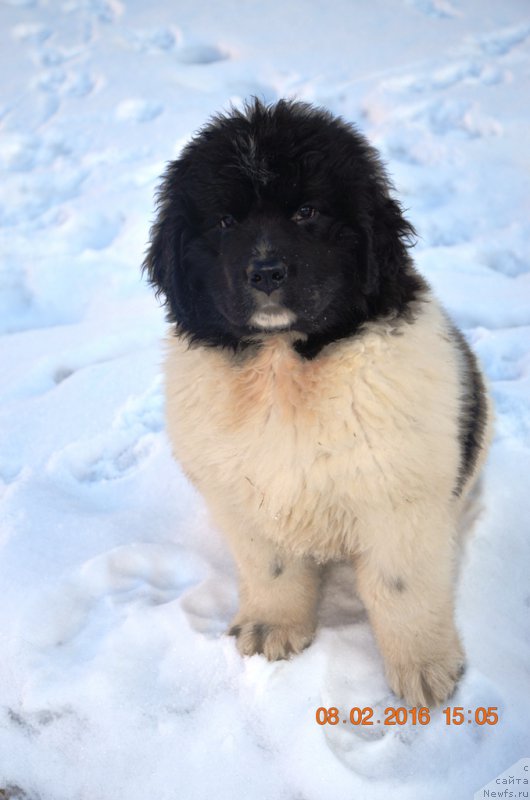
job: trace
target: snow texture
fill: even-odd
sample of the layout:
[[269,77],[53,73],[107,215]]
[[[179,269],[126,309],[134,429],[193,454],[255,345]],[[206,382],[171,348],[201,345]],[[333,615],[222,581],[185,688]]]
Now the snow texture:
[[[300,0],[174,2],[131,0],[3,0],[0,4],[0,251],[0,655],[0,798],[31,800],[233,800],[416,800],[464,799],[520,758],[530,755],[529,519],[530,429],[530,15],[527,0],[374,0],[367,2]],[[415,251],[417,263],[476,349],[489,378],[497,409],[496,435],[479,498],[470,512],[458,588],[457,617],[470,664],[450,706],[498,706],[499,724],[449,726],[438,709],[427,726],[319,726],[314,719],[317,707],[375,707],[375,719],[389,706],[399,705],[385,684],[382,662],[347,566],[330,569],[316,642],[291,662],[267,663],[261,655],[242,660],[224,631],[237,607],[236,575],[224,542],[208,521],[204,504],[172,460],[164,428],[160,362],[164,317],[140,275],[158,175],[209,115],[254,94],[267,101],[292,96],[320,104],[358,124],[383,154],[404,204],[421,237]]]

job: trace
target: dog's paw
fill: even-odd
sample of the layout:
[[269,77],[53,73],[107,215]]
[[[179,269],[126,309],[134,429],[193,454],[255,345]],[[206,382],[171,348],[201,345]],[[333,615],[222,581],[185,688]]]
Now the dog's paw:
[[434,707],[446,701],[454,692],[458,682],[465,670],[465,662],[462,649],[459,647],[439,659],[416,664],[417,663],[387,665],[387,675],[389,684],[396,695],[404,699],[407,705],[421,707]]
[[310,645],[314,636],[314,628],[302,625],[284,625],[249,621],[234,624],[229,630],[228,634],[236,637],[237,647],[242,656],[249,656],[257,653],[265,655],[268,660],[272,661],[284,659],[299,653]]

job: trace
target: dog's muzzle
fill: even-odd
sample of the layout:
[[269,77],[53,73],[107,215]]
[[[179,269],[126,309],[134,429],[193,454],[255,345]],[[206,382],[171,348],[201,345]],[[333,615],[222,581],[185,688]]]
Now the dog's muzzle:
[[247,277],[249,285],[254,289],[264,293],[269,296],[283,285],[287,279],[288,273],[287,265],[276,257],[268,258],[256,259],[251,262],[247,270]]

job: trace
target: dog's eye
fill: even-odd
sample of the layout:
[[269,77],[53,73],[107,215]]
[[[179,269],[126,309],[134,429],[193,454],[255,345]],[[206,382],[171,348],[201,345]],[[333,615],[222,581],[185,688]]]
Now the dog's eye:
[[293,217],[293,220],[297,222],[307,220],[313,218],[318,213],[314,207],[308,205],[304,205],[299,208]]
[[220,219],[219,224],[222,229],[227,229],[233,227],[236,223],[236,222],[235,218],[231,215],[225,215]]

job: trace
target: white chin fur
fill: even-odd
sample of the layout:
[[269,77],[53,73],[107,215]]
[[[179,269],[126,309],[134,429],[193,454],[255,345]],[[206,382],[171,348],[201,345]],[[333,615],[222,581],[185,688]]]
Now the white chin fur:
[[296,316],[293,312],[287,309],[268,312],[263,310],[255,312],[249,320],[251,325],[264,329],[275,329],[288,327],[295,322]]

